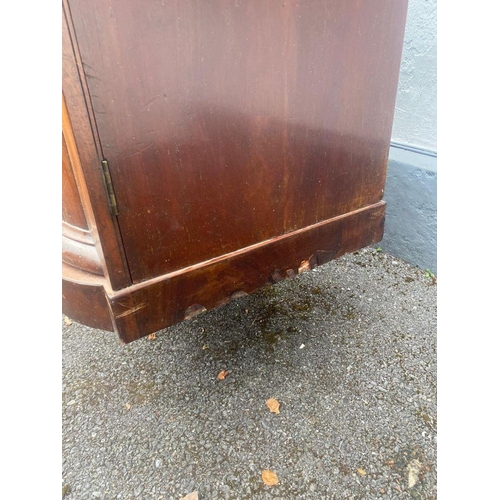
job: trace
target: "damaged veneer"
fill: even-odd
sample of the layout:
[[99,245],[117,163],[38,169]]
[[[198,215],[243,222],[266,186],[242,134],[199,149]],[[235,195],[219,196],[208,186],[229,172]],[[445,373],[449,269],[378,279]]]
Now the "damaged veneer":
[[[247,249],[243,249],[210,262],[163,276],[116,291],[104,286],[106,299],[105,303],[113,328],[124,342],[129,342],[190,318],[205,311],[225,304],[232,300],[284,279],[296,276],[343,254],[379,241],[382,235],[385,206],[384,201],[374,205],[271,240]],[[322,250],[316,250],[317,244]]]

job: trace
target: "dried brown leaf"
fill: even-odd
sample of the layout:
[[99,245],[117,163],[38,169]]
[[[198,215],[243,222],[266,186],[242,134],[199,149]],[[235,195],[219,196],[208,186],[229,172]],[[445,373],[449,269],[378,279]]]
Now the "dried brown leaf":
[[156,338],[156,333],[152,333],[148,335],[148,339],[151,340],[155,340]]
[[278,477],[275,472],[267,469],[262,471],[262,479],[265,484],[271,486],[279,484],[279,480]]
[[64,316],[64,322],[66,326],[70,326],[73,322],[71,319],[66,316]]
[[183,497],[179,500],[197,500],[199,499],[198,492],[199,491],[194,491]]
[[224,380],[227,376],[229,373],[230,372],[226,370],[223,370],[218,374],[217,378],[220,380]]
[[360,468],[358,468],[357,471],[361,476],[365,476],[366,475],[366,471],[364,469]]
[[279,408],[280,408],[280,404],[276,399],[272,398],[271,398],[266,401],[267,408],[268,407],[270,411],[270,412],[278,414],[280,413]]

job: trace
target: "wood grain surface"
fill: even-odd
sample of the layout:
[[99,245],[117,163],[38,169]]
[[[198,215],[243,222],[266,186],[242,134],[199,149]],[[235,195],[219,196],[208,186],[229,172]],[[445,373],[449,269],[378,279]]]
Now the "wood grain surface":
[[[407,0],[252,0],[63,0],[63,196],[69,199],[63,207],[63,301],[65,313],[90,326],[116,331],[123,342],[130,342],[263,287],[293,276],[382,239],[385,209],[383,197],[407,6]],[[100,161],[107,160],[119,214],[111,214]]]
[[118,202],[118,222],[131,277],[135,283],[196,264],[378,202],[382,200],[407,3],[399,0],[360,1],[344,0],[316,1],[208,1],[68,0],[102,155],[108,160]]

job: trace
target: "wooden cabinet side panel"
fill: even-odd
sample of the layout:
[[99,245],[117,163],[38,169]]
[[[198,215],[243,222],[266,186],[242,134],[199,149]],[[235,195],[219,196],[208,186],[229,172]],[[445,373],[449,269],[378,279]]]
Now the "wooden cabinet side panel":
[[153,2],[145,7],[140,0],[68,0],[73,14],[74,26],[103,153],[108,161],[120,212],[118,218],[132,279],[136,283],[169,273],[378,202],[383,194],[406,11],[405,0],[382,0],[375,2],[330,1],[274,2],[263,0],[244,2],[211,1]]
[[70,160],[90,233],[94,242],[99,259],[103,266],[103,272],[113,289],[118,290],[131,284],[130,275],[122,244],[118,222],[110,213],[100,167],[102,158],[92,129],[91,120],[92,112],[85,97],[85,83],[81,80],[78,62],[78,48],[71,34],[71,23],[69,10],[66,2],[63,2],[62,30],[63,66],[63,130]]

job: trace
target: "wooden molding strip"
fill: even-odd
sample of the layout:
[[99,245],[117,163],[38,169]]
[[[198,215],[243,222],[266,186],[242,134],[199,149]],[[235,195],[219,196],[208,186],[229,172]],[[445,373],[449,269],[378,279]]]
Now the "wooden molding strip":
[[89,244],[69,238],[62,234],[62,261],[72,266],[94,274],[104,275],[103,268],[96,248],[93,244]]
[[[187,319],[204,311],[223,305],[234,299],[251,293],[262,287],[296,276],[342,255],[382,240],[385,214],[384,201],[239,250],[133,286],[114,292],[105,278],[63,264],[63,283],[70,282],[64,286],[85,305],[77,311],[72,311],[73,317],[83,323],[97,328],[114,330],[123,342],[127,343]],[[72,307],[70,301],[66,301],[68,309]]]
[[63,236],[76,241],[90,245],[94,245],[94,241],[90,232],[91,231],[72,225],[65,221],[62,221],[62,232]]
[[124,342],[129,342],[184,320],[198,313],[227,303],[233,299],[253,292],[262,287],[294,276],[347,253],[382,240],[385,210],[385,201],[368,207],[316,224],[196,265],[127,288],[108,295],[116,332]]
[[325,220],[309,226],[266,240],[208,260],[150,279],[146,281],[134,284],[126,288],[111,293],[113,297],[119,297],[127,294],[131,291],[139,290],[152,285],[202,268],[246,254],[250,252],[269,245],[275,243],[309,232],[353,216],[368,210],[373,210],[379,208],[385,209],[386,201],[381,201],[374,204]]

